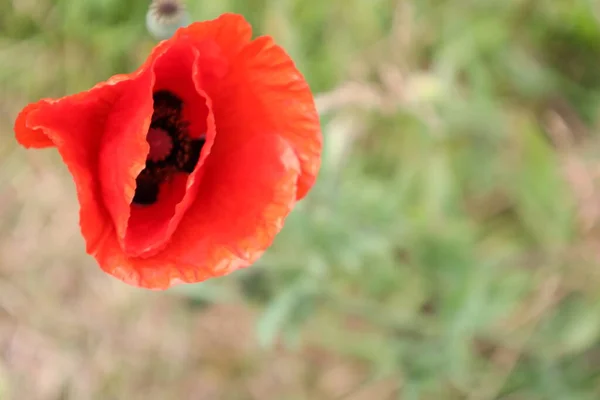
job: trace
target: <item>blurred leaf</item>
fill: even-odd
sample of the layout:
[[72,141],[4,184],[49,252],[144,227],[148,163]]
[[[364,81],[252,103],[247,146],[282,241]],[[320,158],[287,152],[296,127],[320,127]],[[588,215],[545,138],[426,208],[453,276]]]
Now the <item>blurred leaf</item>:
[[188,284],[178,285],[168,290],[171,293],[182,296],[197,304],[203,305],[213,303],[219,303],[230,302],[234,300],[234,296],[224,287],[212,281],[207,281],[195,284]]
[[549,248],[559,248],[565,245],[571,236],[573,223],[572,205],[569,200],[565,184],[560,175],[557,159],[548,142],[543,137],[541,131],[527,118],[516,120],[519,135],[518,140],[521,147],[516,164],[520,168],[515,172],[516,184],[514,188],[517,199],[519,213],[523,221],[542,246]]
[[269,304],[258,322],[257,329],[258,340],[261,346],[265,347],[269,347],[273,346],[278,336],[284,332],[288,339],[295,339],[294,334],[306,317],[309,316],[314,301],[315,289],[314,284],[310,281],[302,279],[290,285],[283,291]]

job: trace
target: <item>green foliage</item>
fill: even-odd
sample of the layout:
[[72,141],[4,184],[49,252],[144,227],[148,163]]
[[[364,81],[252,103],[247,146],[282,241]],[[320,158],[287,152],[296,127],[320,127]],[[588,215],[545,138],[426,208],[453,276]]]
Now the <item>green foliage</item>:
[[[362,363],[373,378],[392,377],[397,383],[399,399],[597,399],[600,392],[597,358],[600,350],[600,280],[590,272],[600,266],[576,256],[587,239],[578,227],[576,199],[564,175],[565,150],[553,137],[546,116],[567,109],[565,119],[587,125],[586,138],[574,138],[582,148],[595,140],[600,96],[600,9],[588,0],[556,1],[506,0],[501,1],[343,0],[225,0],[188,2],[194,19],[209,19],[225,11],[242,12],[253,24],[257,34],[271,34],[288,50],[316,93],[324,95],[351,80],[374,91],[376,99],[360,94],[355,102],[321,110],[325,147],[323,169],[316,187],[289,217],[281,234],[257,265],[224,278],[171,291],[196,303],[227,302],[239,295],[262,311],[256,330],[259,341],[268,348],[282,339],[289,346],[316,345]],[[5,100],[21,102],[83,90],[113,74],[132,71],[154,44],[143,28],[147,1],[98,0],[94,1],[41,0],[34,2],[0,0],[0,86]],[[360,330],[348,329],[349,321],[359,321]]]

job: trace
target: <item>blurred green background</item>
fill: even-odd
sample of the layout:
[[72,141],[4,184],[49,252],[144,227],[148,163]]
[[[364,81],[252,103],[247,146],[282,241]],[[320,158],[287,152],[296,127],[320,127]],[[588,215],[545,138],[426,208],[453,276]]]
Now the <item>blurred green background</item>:
[[273,35],[290,53],[314,90],[322,120],[326,149],[318,184],[290,217],[273,246],[255,266],[223,278],[157,293],[133,289],[102,273],[85,251],[78,230],[77,202],[71,178],[54,151],[27,152],[16,146],[11,127],[17,112],[28,102],[84,90],[116,73],[130,72],[143,62],[154,43],[144,28],[148,0],[0,0],[0,380],[0,399],[253,399],[586,400],[600,400],[600,4],[591,0],[251,0],[187,1],[195,20],[210,19],[225,11],[241,12],[252,22],[256,33]]

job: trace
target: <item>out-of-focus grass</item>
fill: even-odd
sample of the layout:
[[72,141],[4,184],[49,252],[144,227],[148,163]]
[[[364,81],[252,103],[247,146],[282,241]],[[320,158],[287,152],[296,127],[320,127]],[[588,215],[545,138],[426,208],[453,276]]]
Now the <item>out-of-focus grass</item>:
[[195,19],[209,19],[225,11],[242,12],[259,33],[271,34],[289,51],[317,94],[326,144],[323,169],[317,186],[292,215],[271,249],[254,267],[220,279],[153,294],[126,287],[103,274],[85,254],[78,234],[76,197],[68,174],[53,152],[26,152],[16,147],[10,130],[17,110],[29,101],[84,90],[113,74],[131,71],[145,58],[153,43],[142,26],[148,1],[0,0],[0,336],[4,364],[0,370],[0,398],[87,399],[187,398],[192,399],[600,399],[600,207],[598,122],[600,99],[600,8],[587,0],[557,1],[507,0],[490,1],[372,0],[243,0],[188,2]]

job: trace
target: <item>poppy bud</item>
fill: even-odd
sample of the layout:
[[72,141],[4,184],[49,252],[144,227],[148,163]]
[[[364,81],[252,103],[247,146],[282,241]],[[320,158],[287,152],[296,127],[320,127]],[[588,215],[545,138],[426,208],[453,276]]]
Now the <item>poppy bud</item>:
[[165,40],[171,37],[178,28],[186,26],[190,23],[190,18],[185,6],[180,0],[153,0],[146,15],[146,25],[149,32],[156,40]]

